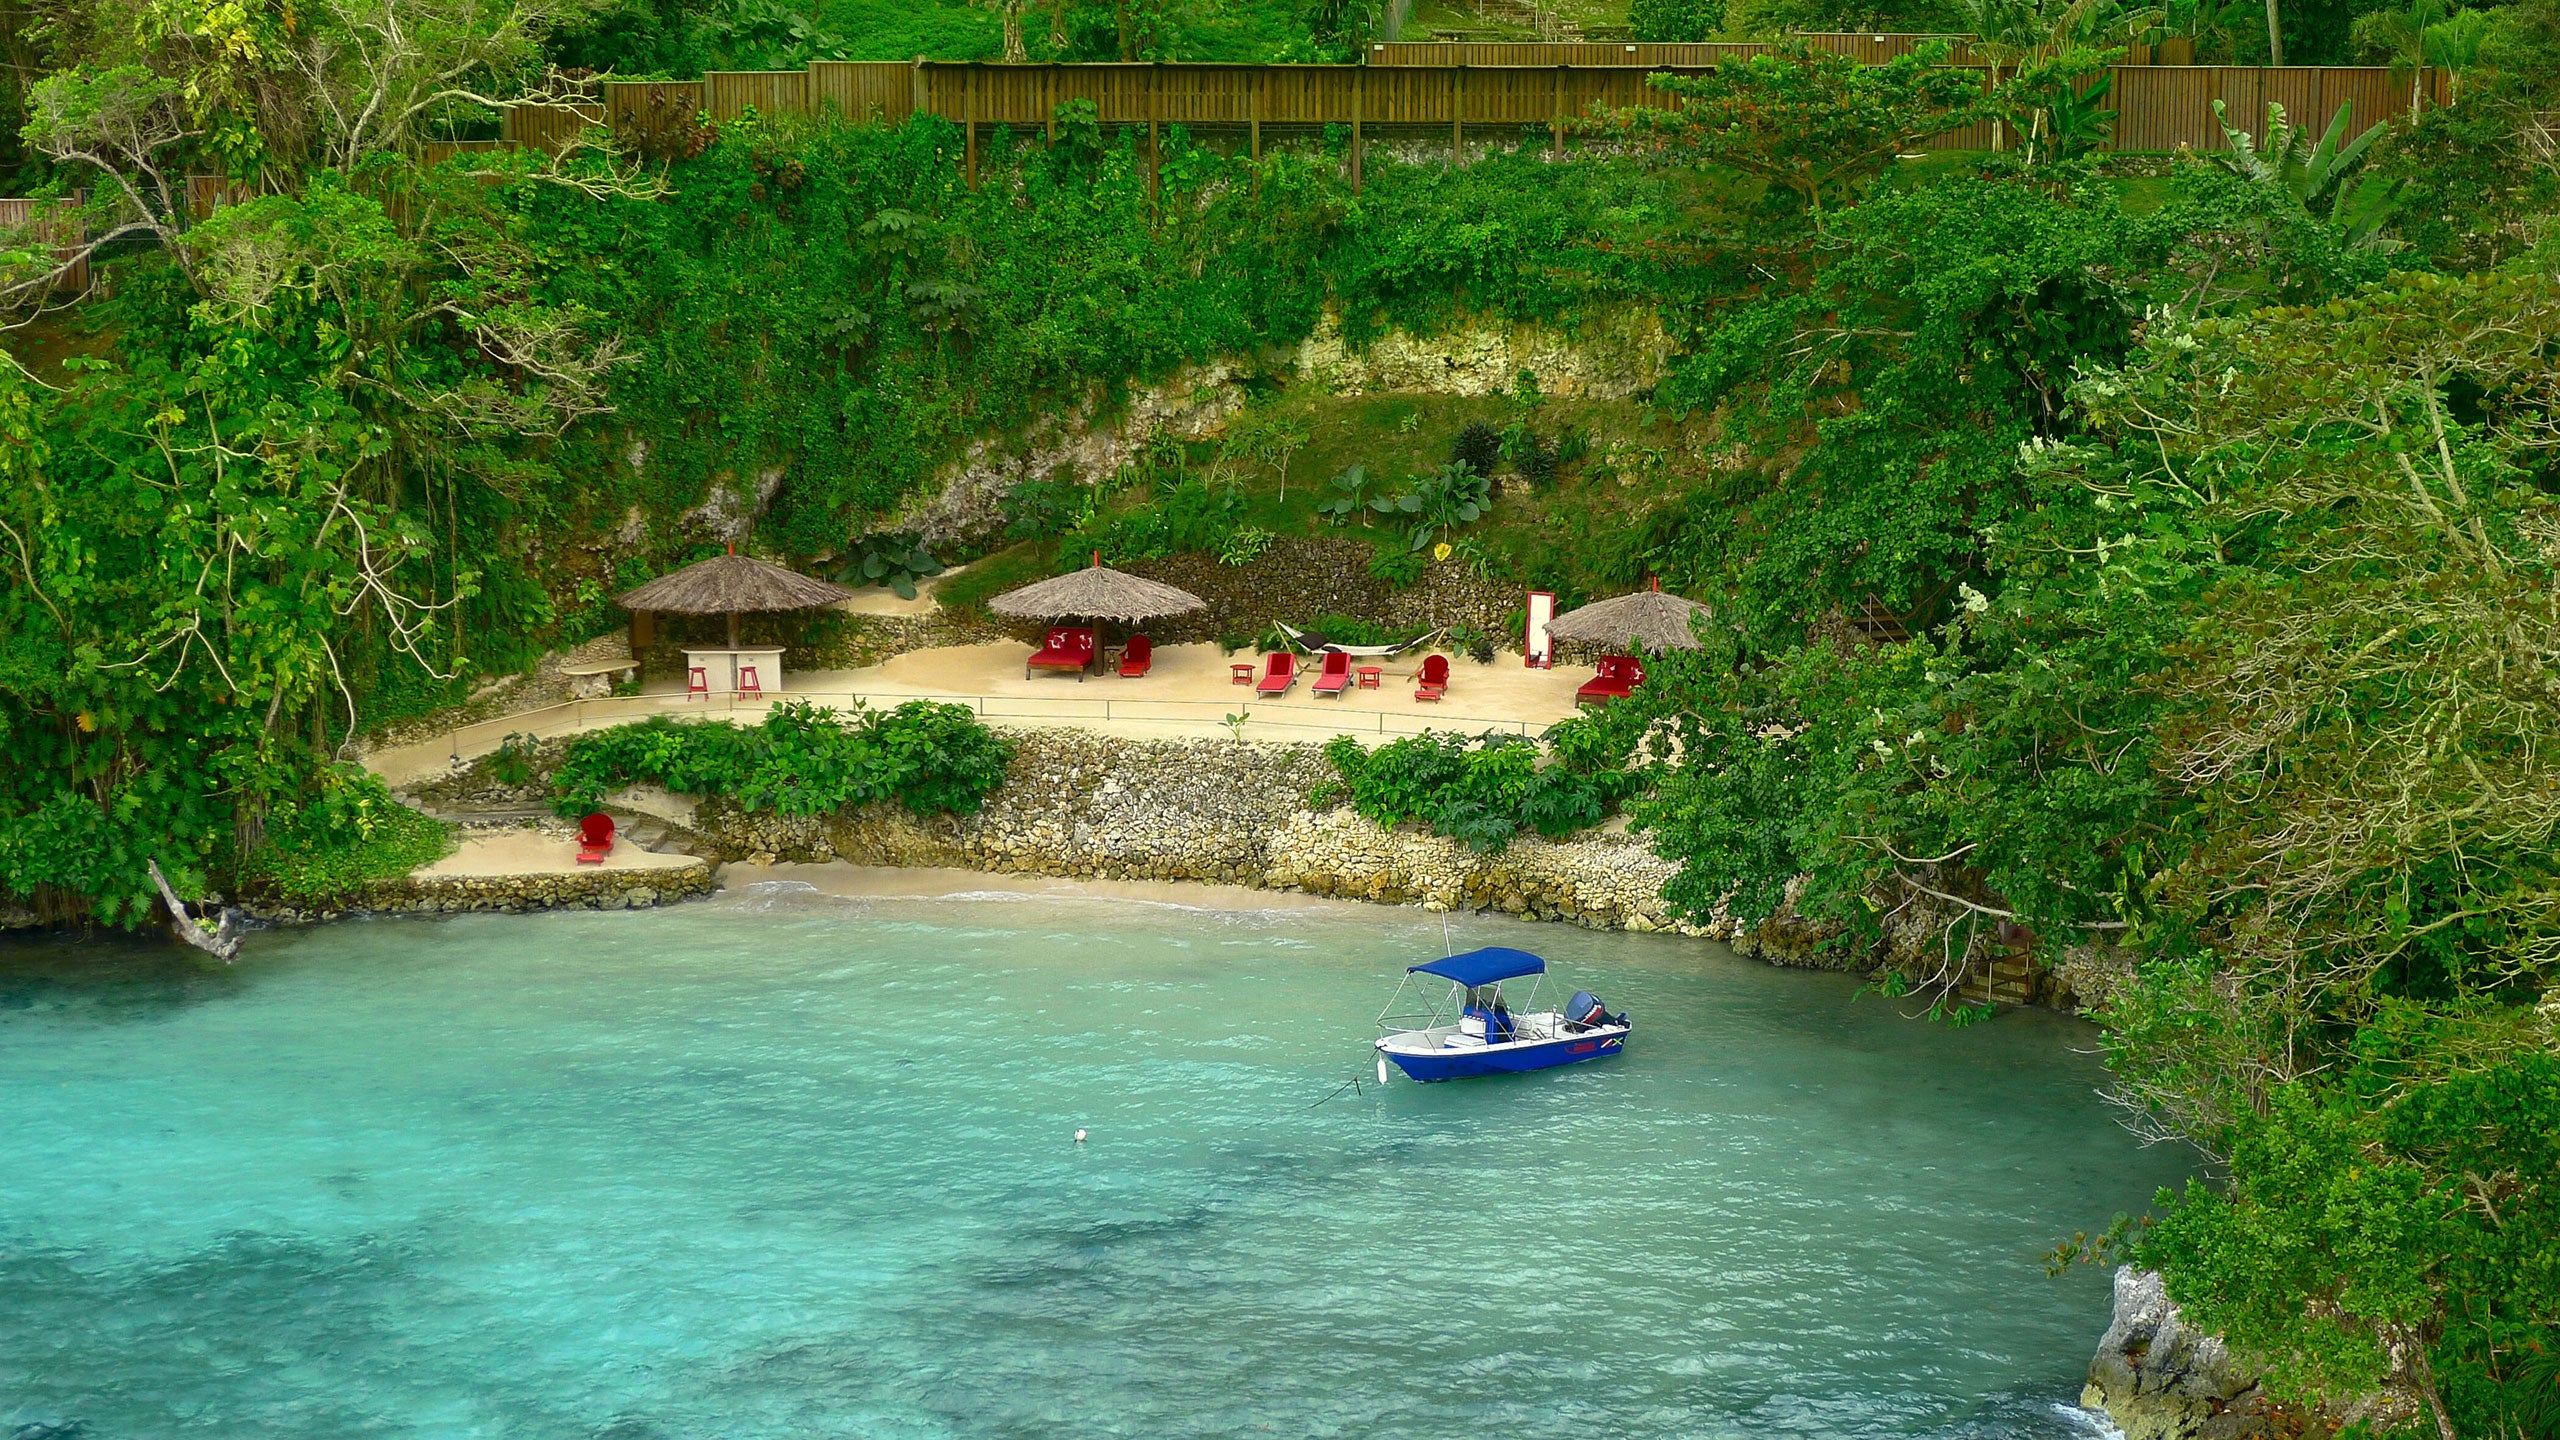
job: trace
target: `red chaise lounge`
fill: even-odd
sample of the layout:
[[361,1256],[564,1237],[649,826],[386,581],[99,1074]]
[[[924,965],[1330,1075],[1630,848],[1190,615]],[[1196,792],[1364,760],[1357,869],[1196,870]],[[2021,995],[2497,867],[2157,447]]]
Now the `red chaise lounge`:
[[1049,631],[1045,646],[1026,661],[1026,679],[1041,671],[1059,672],[1074,671],[1080,680],[1093,664],[1096,651],[1095,633],[1091,628],[1071,627],[1054,627]]
[[1577,704],[1585,706],[1604,706],[1613,700],[1626,697],[1644,681],[1645,673],[1640,662],[1634,656],[1610,655],[1601,658],[1597,663],[1595,676],[1576,691]]
[[1315,694],[1338,697],[1348,689],[1353,681],[1349,654],[1339,651],[1329,651],[1324,654],[1321,671],[1313,687]]
[[1118,674],[1124,678],[1137,678],[1145,676],[1151,667],[1152,659],[1151,641],[1142,634],[1132,635],[1123,649],[1119,664]]
[[1265,655],[1266,669],[1255,685],[1257,696],[1276,696],[1285,694],[1294,684],[1298,676],[1294,654],[1285,651]]
[[1445,655],[1427,656],[1416,676],[1417,686],[1415,697],[1417,701],[1437,702],[1444,696],[1448,687],[1449,661]]

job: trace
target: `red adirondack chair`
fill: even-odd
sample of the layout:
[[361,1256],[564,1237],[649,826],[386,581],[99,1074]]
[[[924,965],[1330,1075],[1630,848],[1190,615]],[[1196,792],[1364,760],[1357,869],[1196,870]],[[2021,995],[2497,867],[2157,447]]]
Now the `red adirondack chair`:
[[1152,659],[1152,642],[1141,633],[1130,637],[1122,652],[1118,673],[1125,678],[1136,678],[1145,676],[1151,667]]
[[1437,702],[1446,694],[1449,677],[1449,661],[1446,656],[1434,654],[1426,658],[1416,677],[1418,683],[1415,698],[1419,701]]
[[576,858],[580,864],[602,864],[610,852],[615,842],[615,823],[609,814],[594,811],[583,818],[580,825],[580,848]]

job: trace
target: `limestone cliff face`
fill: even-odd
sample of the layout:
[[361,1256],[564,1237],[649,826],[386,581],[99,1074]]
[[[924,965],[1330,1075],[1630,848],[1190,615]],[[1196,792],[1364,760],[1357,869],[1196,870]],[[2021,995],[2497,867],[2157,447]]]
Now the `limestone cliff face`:
[[[1523,369],[1535,374],[1543,393],[1560,397],[1626,400],[1659,382],[1670,360],[1671,342],[1654,310],[1631,308],[1586,318],[1574,331],[1482,318],[1429,337],[1394,330],[1356,349],[1345,338],[1337,316],[1327,315],[1309,339],[1263,365],[1327,393],[1486,396],[1510,392]],[[1001,501],[1018,483],[1070,476],[1089,485],[1113,475],[1154,435],[1195,440],[1217,438],[1244,407],[1251,365],[1221,361],[1185,369],[1131,395],[1124,406],[1108,407],[1100,395],[1055,414],[1026,433],[983,438],[949,466],[902,512],[892,528],[915,530],[930,544],[985,541],[1001,525]]]
[[1297,350],[1293,360],[1301,376],[1336,393],[1403,393],[1484,396],[1510,392],[1521,370],[1533,372],[1544,394],[1569,398],[1628,399],[1660,382],[1670,359],[1672,345],[1656,311],[1630,308],[1587,319],[1571,334],[1551,327],[1481,319],[1433,336],[1418,337],[1394,330],[1355,350],[1346,341],[1337,317],[1329,315]]

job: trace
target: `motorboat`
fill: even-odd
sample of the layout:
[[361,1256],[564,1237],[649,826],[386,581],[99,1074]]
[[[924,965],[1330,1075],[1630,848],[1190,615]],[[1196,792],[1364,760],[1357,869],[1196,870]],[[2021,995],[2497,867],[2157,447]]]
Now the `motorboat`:
[[[1611,1014],[1593,993],[1578,990],[1560,1011],[1533,1008],[1547,968],[1542,957],[1518,949],[1487,947],[1411,966],[1378,1022],[1381,1034],[1377,1042],[1379,1081],[1386,1082],[1390,1062],[1414,1080],[1432,1082],[1490,1074],[1528,1071],[1604,1058],[1621,1053],[1632,1028],[1625,1014]],[[1434,1004],[1427,1014],[1399,1012],[1417,979]],[[1514,1011],[1504,993],[1505,982],[1530,981],[1520,1008]]]

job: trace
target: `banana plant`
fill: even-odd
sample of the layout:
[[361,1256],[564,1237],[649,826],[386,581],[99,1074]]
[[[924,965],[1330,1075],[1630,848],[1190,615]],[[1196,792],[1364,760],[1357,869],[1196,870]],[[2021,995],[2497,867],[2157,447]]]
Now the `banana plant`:
[[2270,103],[2267,112],[2267,139],[2263,146],[2229,124],[2222,100],[2212,104],[2229,149],[2217,158],[2235,174],[2283,190],[2308,213],[2339,225],[2350,248],[2369,248],[2387,243],[2381,229],[2399,208],[2402,183],[2367,176],[2351,184],[2367,150],[2388,130],[2387,122],[2377,123],[2352,139],[2345,138],[2353,106],[2342,104],[2324,133],[2314,142],[2307,131],[2291,126],[2281,105]]

